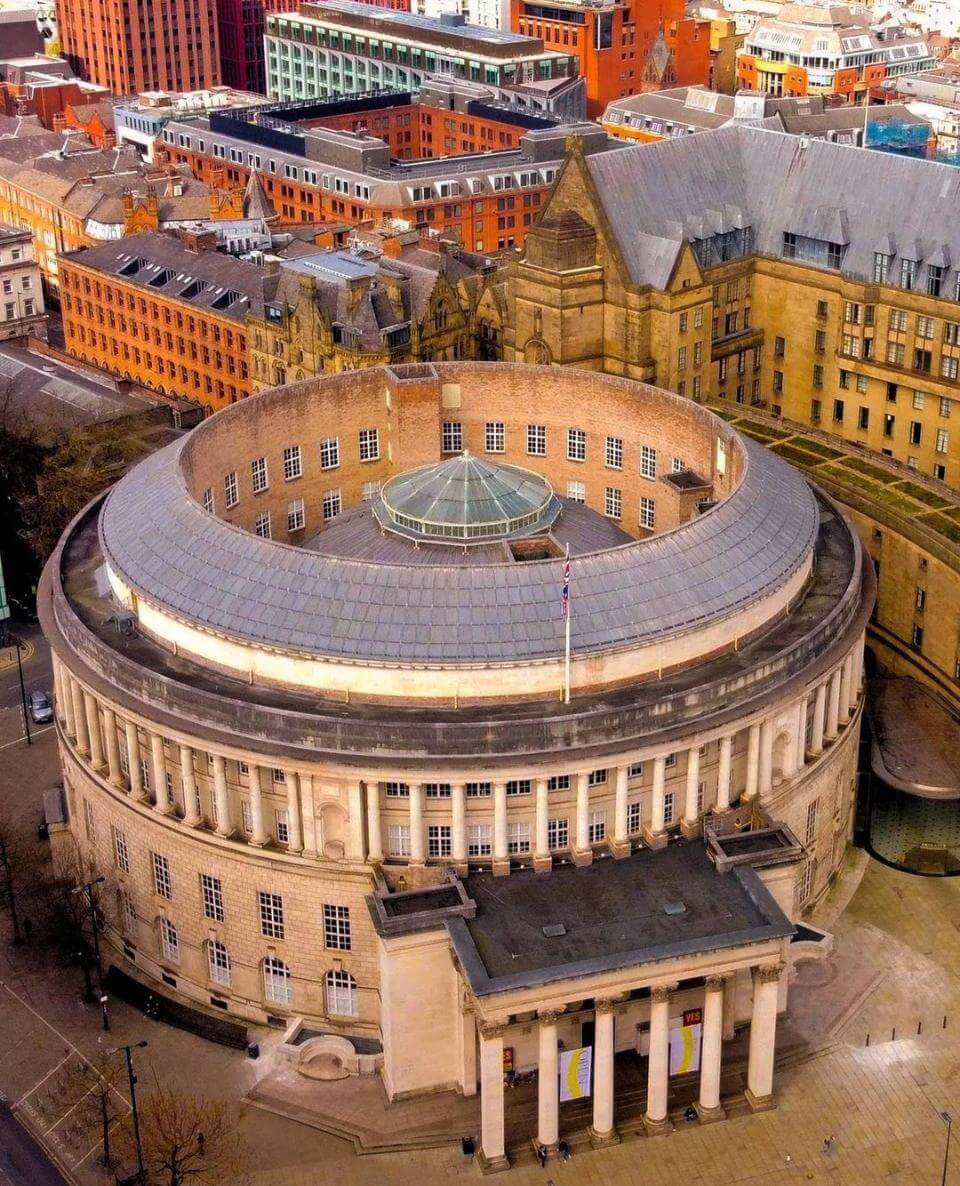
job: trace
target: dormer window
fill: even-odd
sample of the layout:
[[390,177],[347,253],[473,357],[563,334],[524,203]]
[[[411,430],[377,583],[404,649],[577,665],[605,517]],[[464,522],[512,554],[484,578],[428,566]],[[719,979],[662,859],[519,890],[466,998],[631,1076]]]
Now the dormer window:
[[913,290],[915,286],[918,266],[916,261],[902,257],[900,271],[900,287],[906,290]]
[[887,283],[888,279],[890,266],[893,257],[891,255],[879,252],[874,252],[874,281],[877,283]]

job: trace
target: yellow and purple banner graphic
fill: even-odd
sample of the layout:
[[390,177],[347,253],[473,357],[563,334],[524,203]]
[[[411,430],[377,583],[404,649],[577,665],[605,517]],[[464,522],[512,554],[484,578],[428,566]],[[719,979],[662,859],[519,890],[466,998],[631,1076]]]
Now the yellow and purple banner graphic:
[[591,1093],[592,1065],[593,1047],[589,1046],[561,1052],[559,1062],[559,1097],[561,1102],[589,1097]]
[[669,1074],[672,1076],[699,1071],[700,1065],[701,1037],[702,1027],[700,1023],[672,1027],[669,1034]]

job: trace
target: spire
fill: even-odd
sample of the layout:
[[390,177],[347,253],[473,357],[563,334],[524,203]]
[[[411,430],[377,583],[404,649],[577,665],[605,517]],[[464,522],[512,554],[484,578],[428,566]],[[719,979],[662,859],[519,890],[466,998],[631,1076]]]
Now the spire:
[[257,171],[253,169],[249,176],[243,199],[243,212],[245,218],[260,218],[267,225],[277,222],[278,216],[264,188]]

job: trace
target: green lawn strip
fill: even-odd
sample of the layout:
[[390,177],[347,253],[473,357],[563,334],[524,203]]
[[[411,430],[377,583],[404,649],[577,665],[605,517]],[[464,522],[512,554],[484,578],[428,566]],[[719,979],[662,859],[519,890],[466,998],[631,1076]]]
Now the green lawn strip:
[[939,495],[914,482],[904,480],[897,483],[895,488],[901,490],[912,498],[928,506],[938,509],[943,509],[951,506],[950,502]]
[[844,458],[839,464],[886,485],[900,480],[896,475],[870,463],[861,457],[854,456]]
[[877,501],[885,504],[907,516],[913,516],[925,509],[899,491],[873,482],[866,476],[845,466],[841,461],[817,471],[835,480],[840,484],[864,491]]
[[771,451],[791,462],[801,466],[814,467],[823,465],[828,459],[815,455],[795,446],[794,441],[777,443],[771,446]]
[[790,443],[811,453],[815,453],[825,458],[833,460],[844,456],[843,452],[829,447],[818,441],[803,437],[796,436]]
[[960,543],[960,522],[957,522],[941,514],[936,514],[924,519],[924,523],[929,526],[955,543]]

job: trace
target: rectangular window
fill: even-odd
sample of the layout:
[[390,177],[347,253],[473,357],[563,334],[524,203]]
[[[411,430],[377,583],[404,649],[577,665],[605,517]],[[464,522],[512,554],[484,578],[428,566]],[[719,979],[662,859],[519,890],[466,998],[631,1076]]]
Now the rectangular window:
[[452,830],[450,825],[429,825],[427,829],[428,850],[428,856],[432,858],[449,858],[452,854]]
[[640,833],[642,828],[642,822],[641,803],[639,800],[628,802],[627,807],[627,829],[629,835],[636,835]]
[[622,438],[607,435],[605,445],[605,463],[608,468],[619,469],[623,469],[623,442]]
[[940,397],[939,402],[938,415],[943,418],[949,418],[951,410],[951,400],[947,397]]
[[267,938],[284,939],[284,923],[282,897],[280,895],[264,891],[258,891],[258,897],[261,934]]
[[869,409],[864,406],[858,408],[858,429],[865,432],[869,427]]
[[550,851],[565,850],[569,848],[569,833],[568,820],[564,818],[548,819],[548,847]]
[[180,947],[178,934],[175,925],[166,918],[160,918],[161,955],[166,961],[174,963],[180,962]]
[[907,314],[905,310],[894,309],[890,311],[889,320],[889,327],[891,332],[904,332],[907,328]]
[[210,940],[207,945],[208,971],[210,981],[225,987],[229,987],[231,983],[231,966],[228,951],[222,943],[216,940]]
[[900,287],[907,290],[912,290],[915,286],[917,270],[917,261],[912,260],[905,258],[901,258],[900,277]]
[[410,829],[408,824],[389,824],[388,829],[388,854],[393,857],[407,857],[411,856]]
[[337,468],[340,463],[340,451],[339,438],[334,437],[322,440],[320,444],[320,461],[322,470],[327,470]]
[[377,428],[359,430],[359,455],[361,463],[378,460],[380,455],[379,448],[379,435]]
[[485,450],[489,453],[503,453],[505,450],[505,427],[504,422],[487,422],[485,426]]
[[236,471],[233,471],[225,475],[224,481],[225,505],[227,509],[232,509],[237,505],[239,500],[238,491],[238,480]]
[[958,375],[960,375],[960,359],[953,357],[943,356],[941,359],[941,377],[954,381],[958,380]]
[[409,785],[403,782],[389,781],[385,783],[385,794],[387,798],[404,798],[409,797]]
[[293,991],[290,973],[285,963],[279,958],[268,956],[263,961],[264,996],[267,1000],[283,1004],[290,1004],[293,1000]]
[[949,445],[949,434],[947,430],[943,429],[938,429],[936,435],[936,440],[935,451],[939,454],[947,454]]
[[833,422],[842,424],[844,419],[844,400],[834,400],[833,409]]
[[606,812],[603,810],[597,810],[590,813],[588,827],[588,842],[591,844],[599,843],[605,840],[606,836]]
[[508,854],[513,855],[525,854],[530,852],[530,825],[526,822],[508,822],[507,847]]
[[912,647],[917,650],[922,650],[923,634],[923,627],[919,625],[914,625],[912,633]]
[[462,438],[462,422],[445,421],[442,425],[441,448],[443,453],[460,453],[463,447]]
[[569,428],[567,434],[567,459],[573,461],[585,461],[586,457],[586,434],[584,430],[575,428]]
[[674,819],[675,799],[675,794],[671,791],[667,791],[664,796],[664,819],[665,825],[671,825]]
[[115,866],[121,871],[125,873],[129,873],[129,853],[125,833],[120,829],[115,826],[111,828],[112,834]]
[[268,485],[268,477],[267,462],[265,457],[260,457],[253,460],[251,464],[252,476],[252,488],[254,493],[260,493],[267,489]]
[[168,859],[161,854],[152,853],[152,861],[153,881],[155,894],[168,900],[172,899],[172,887]]
[[646,445],[642,445],[640,453],[640,472],[641,476],[648,479],[652,479],[656,478],[657,470],[657,465],[656,448]]
[[641,497],[640,502],[640,517],[639,515],[640,526],[648,530],[655,530],[655,500],[650,498]]
[[516,779],[514,780],[508,780],[506,784],[506,792],[507,796],[527,795],[531,793],[532,783],[530,779]]
[[275,833],[278,844],[289,844],[290,837],[289,826],[289,814],[286,808],[277,808],[274,813],[275,827]]
[[488,782],[468,782],[466,785],[466,798],[480,798],[492,796],[492,783]]
[[930,317],[918,315],[916,325],[916,337],[924,339],[932,339],[934,336],[934,320]]
[[881,253],[874,253],[874,283],[886,283],[888,279],[891,256]]
[[560,775],[550,776],[547,781],[547,788],[548,792],[554,791],[569,790],[571,786],[571,779],[570,775]]
[[347,906],[323,904],[324,937],[325,947],[330,949],[351,951],[351,932],[349,908]]
[[922,441],[922,426],[921,422],[914,421],[910,423],[909,436],[909,441],[911,445],[920,445]]
[[342,506],[340,488],[332,490],[328,490],[323,494],[322,503],[322,513],[324,521],[328,521],[338,516],[341,512]]
[[534,456],[546,456],[546,427],[542,425],[534,425],[532,424],[527,426],[527,454]]
[[809,845],[813,843],[816,836],[819,801],[818,797],[809,803],[807,809],[805,831],[805,843]]
[[121,890],[119,894],[120,916],[121,925],[124,932],[128,937],[136,938],[138,920],[134,901],[128,892]]
[[467,857],[486,857],[492,855],[492,830],[490,824],[479,824],[467,826]]
[[451,783],[426,783],[423,788],[426,799],[449,799],[451,796]]
[[266,539],[272,538],[271,525],[271,515],[269,511],[263,511],[258,514],[255,521],[255,533],[258,537]]
[[305,514],[304,501],[301,497],[288,503],[287,518],[287,526],[288,532],[292,532],[302,530],[305,525]]
[[284,448],[283,453],[283,474],[286,481],[293,480],[302,477],[302,460],[301,449],[299,445]]
[[202,504],[205,512],[210,513],[214,513],[214,497],[212,488],[206,488],[203,494]]
[[225,915],[221,880],[211,875],[201,874],[201,888],[203,912],[205,917],[223,923]]
[[904,364],[905,356],[905,345],[901,343],[887,342],[886,361],[891,364],[901,366]]
[[608,776],[608,772],[606,768],[601,768],[590,772],[588,775],[588,786],[592,787],[606,784]]
[[568,499],[575,502],[582,503],[586,503],[586,487],[584,482],[580,481],[568,480],[566,490]]
[[619,488],[607,487],[605,490],[605,516],[618,520],[622,518],[622,492]]

